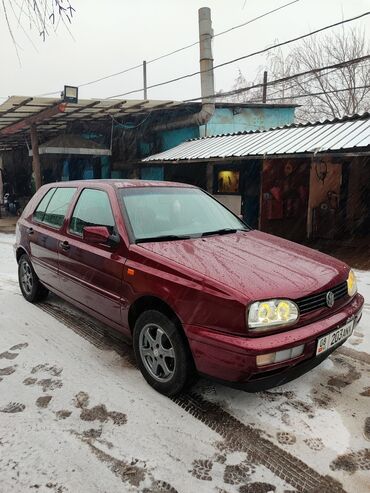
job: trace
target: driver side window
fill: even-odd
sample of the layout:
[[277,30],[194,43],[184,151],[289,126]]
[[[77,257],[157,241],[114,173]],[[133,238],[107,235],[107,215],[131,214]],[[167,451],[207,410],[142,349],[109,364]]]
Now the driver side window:
[[70,232],[82,236],[84,226],[107,226],[109,230],[113,234],[115,223],[109,199],[107,193],[101,190],[91,189],[84,189],[81,194],[74,209],[70,225]]

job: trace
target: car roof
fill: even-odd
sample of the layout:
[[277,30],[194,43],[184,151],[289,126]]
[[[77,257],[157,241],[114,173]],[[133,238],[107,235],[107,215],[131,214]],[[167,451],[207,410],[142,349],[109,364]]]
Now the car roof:
[[83,180],[67,181],[51,183],[48,184],[49,187],[55,186],[56,187],[72,185],[75,186],[82,186],[107,185],[114,186],[115,188],[150,187],[169,187],[192,188],[198,188],[194,186],[189,184],[176,182],[148,180],[132,179],[90,179],[88,180]]

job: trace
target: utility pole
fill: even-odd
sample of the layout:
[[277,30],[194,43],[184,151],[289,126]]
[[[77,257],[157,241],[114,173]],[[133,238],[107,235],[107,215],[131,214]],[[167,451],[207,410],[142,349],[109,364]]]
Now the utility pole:
[[30,127],[31,142],[32,148],[32,157],[33,155],[32,164],[35,181],[36,192],[42,185],[40,159],[38,141],[37,128],[36,124],[32,123]]
[[264,71],[263,78],[263,89],[262,102],[265,103],[266,103],[267,97],[267,71]]
[[144,59],[143,64],[143,78],[144,96],[144,100],[147,100],[147,69],[146,67],[147,63]]

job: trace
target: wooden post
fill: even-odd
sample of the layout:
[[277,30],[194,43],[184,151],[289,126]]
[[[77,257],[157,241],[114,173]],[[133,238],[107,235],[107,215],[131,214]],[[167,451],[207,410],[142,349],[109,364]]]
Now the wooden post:
[[267,71],[264,71],[263,78],[263,89],[262,102],[265,103],[266,103],[267,97]]
[[4,197],[3,178],[3,158],[1,154],[0,155],[0,219],[1,217],[1,208],[3,204]]
[[206,189],[208,193],[213,194],[214,192],[213,188],[214,180],[214,167],[213,163],[209,162],[206,166]]
[[41,170],[40,163],[40,159],[38,141],[37,128],[35,124],[32,124],[30,128],[31,141],[32,149],[32,156],[33,154],[32,164],[34,175],[36,192],[42,185]]

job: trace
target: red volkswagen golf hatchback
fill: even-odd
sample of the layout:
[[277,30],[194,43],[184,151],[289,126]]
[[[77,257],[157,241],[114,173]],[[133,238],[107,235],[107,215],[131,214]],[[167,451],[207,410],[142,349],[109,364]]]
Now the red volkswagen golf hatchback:
[[96,180],[50,184],[42,187],[30,201],[18,222],[15,248],[19,271],[19,285],[26,300],[33,302],[43,299],[50,290],[122,333],[133,345],[138,365],[148,383],[167,396],[181,391],[195,372],[252,391],[283,384],[316,366],[349,337],[361,316],[363,297],[357,293],[355,276],[346,264],[309,248],[251,229],[231,212],[205,192],[193,186],[163,182]]

